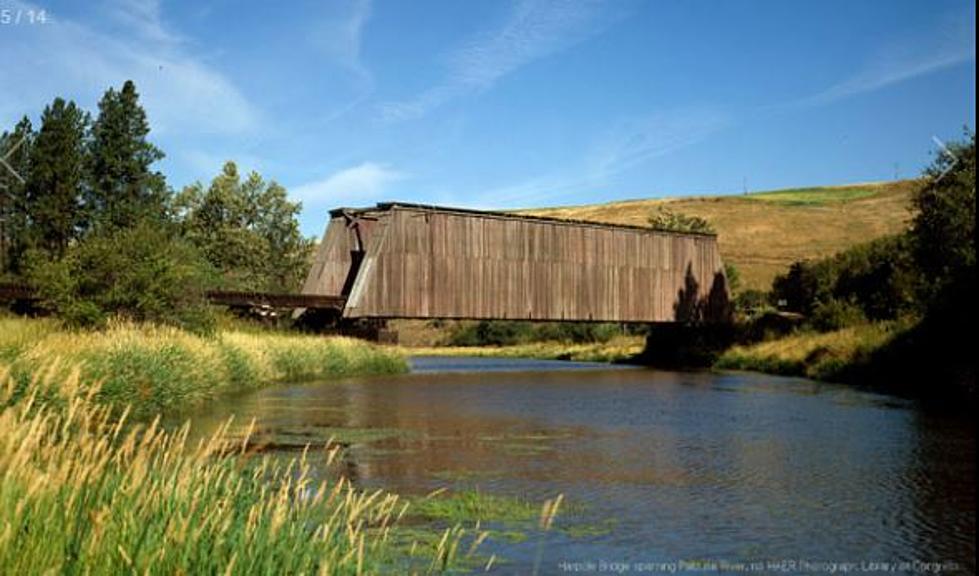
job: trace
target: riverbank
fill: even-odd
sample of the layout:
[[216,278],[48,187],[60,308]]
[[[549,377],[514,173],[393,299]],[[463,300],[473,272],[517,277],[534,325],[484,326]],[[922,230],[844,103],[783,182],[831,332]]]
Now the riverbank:
[[[356,375],[399,373],[407,371],[407,363],[398,352],[355,339],[266,332],[254,333],[226,329],[206,338],[174,328],[120,324],[101,331],[65,331],[52,320],[0,319],[0,370],[8,371],[15,384],[15,395],[28,394],[32,383],[45,380],[62,381],[77,369],[79,384],[85,388],[100,383],[97,399],[103,403],[118,407],[129,405],[138,419],[198,404],[221,395],[255,388],[277,382],[293,382]],[[64,401],[57,389],[35,388],[43,400]]]
[[736,345],[723,352],[714,364],[714,368],[753,371],[777,375],[798,376],[819,380],[852,383],[848,375],[854,372],[856,367],[865,365],[877,353],[910,328],[910,323],[893,321],[859,325],[825,333],[811,332],[798,332],[772,340],[748,345]]
[[444,346],[390,347],[392,351],[405,355],[458,357],[465,356],[477,357],[522,358],[546,360],[566,360],[584,362],[622,363],[628,361],[641,353],[644,347],[644,336],[620,336],[606,342],[588,343],[571,343],[548,341],[505,346]]

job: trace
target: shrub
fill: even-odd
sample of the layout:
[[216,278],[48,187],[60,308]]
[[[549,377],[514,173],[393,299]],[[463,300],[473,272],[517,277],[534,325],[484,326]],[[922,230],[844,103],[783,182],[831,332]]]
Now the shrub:
[[777,276],[772,284],[772,299],[785,310],[811,316],[816,313],[817,306],[834,300],[853,303],[868,318],[875,320],[891,320],[914,311],[916,287],[920,277],[914,265],[908,235],[898,235],[880,239],[853,247],[832,257],[815,261],[802,261],[794,263],[786,274]]
[[793,263],[786,274],[776,276],[772,285],[772,299],[781,309],[807,315],[811,314],[816,303],[830,299],[832,295],[832,288],[835,281],[835,277],[830,260],[814,261],[805,260]]
[[457,326],[450,332],[446,344],[454,346],[498,346],[519,344],[528,342],[533,339],[533,326],[528,322],[502,321],[481,321],[476,323],[464,323]]
[[648,219],[650,227],[657,230],[672,232],[713,234],[716,233],[714,226],[707,220],[701,217],[688,215],[681,213],[674,212],[665,207],[660,206],[656,211],[652,213]]
[[734,307],[737,312],[741,314],[748,315],[764,311],[770,307],[770,294],[764,291],[755,289],[749,289],[737,293],[734,299]]
[[446,340],[445,345],[470,347],[483,346],[507,346],[542,341],[550,341],[576,343],[589,343],[606,342],[623,333],[622,328],[616,324],[604,323],[564,322],[533,323],[521,321],[481,321],[474,323],[463,323],[454,327]]
[[561,323],[548,323],[537,325],[534,331],[534,340],[541,340],[577,343],[592,343],[607,342],[616,336],[623,334],[623,330],[619,325],[610,323],[591,323],[563,322]]
[[54,259],[38,251],[30,253],[28,274],[30,282],[38,291],[45,306],[56,312],[69,326],[102,327],[110,317],[116,316],[139,322],[148,321],[177,326],[199,332],[207,332],[213,330],[214,318],[205,301],[205,289],[212,275],[209,266],[189,244],[172,236],[166,227],[146,223],[134,227],[91,236],[70,247],[62,259]]
[[867,319],[860,307],[851,302],[832,299],[824,303],[822,302],[817,303],[809,320],[810,326],[821,332],[826,332],[838,330],[847,327],[865,323]]

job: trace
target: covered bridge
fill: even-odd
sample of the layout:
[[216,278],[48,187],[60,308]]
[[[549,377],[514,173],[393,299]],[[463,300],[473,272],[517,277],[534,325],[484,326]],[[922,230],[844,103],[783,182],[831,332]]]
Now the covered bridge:
[[645,228],[405,203],[383,203],[371,208],[334,210],[303,288],[303,295],[343,297],[342,317],[348,319],[440,318],[445,319],[512,319],[546,321],[671,322],[725,306],[728,294],[715,235],[666,232]]

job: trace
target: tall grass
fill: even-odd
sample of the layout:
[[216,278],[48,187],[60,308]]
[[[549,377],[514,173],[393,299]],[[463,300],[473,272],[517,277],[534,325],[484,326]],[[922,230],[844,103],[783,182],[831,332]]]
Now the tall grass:
[[[115,406],[132,405],[135,417],[141,418],[198,403],[222,393],[258,387],[273,382],[307,380],[352,375],[402,372],[408,367],[397,353],[355,339],[274,333],[220,332],[212,337],[201,337],[175,328],[126,324],[116,324],[99,332],[65,331],[49,320],[0,319],[0,364],[10,364],[10,377],[17,383],[12,399],[23,397],[42,370],[57,371],[52,380],[67,377],[66,367],[80,367],[79,380],[83,385],[101,384],[96,399]],[[42,388],[37,391],[43,401],[60,402],[57,391]],[[51,363],[57,357],[61,363]]]
[[[407,506],[391,493],[357,491],[345,480],[314,482],[308,474],[310,458],[334,458],[336,451],[314,456],[307,453],[287,463],[266,458],[251,458],[246,451],[247,439],[230,440],[224,428],[207,440],[190,446],[187,427],[167,432],[156,424],[126,424],[126,413],[117,418],[107,405],[95,401],[99,388],[83,381],[80,370],[72,369],[65,379],[55,379],[61,369],[43,369],[17,402],[19,383],[0,370],[0,506],[0,574],[256,574],[355,574],[439,570],[451,566],[465,532],[458,527],[449,528],[422,564],[405,565],[388,536]],[[57,389],[62,405],[40,403],[36,391]]]
[[885,346],[894,338],[910,327],[910,321],[891,321],[863,324],[825,333],[803,332],[778,339],[745,346],[734,346],[723,353],[715,364],[715,368],[726,369],[749,370],[784,375],[803,376],[815,379],[831,381],[839,380],[849,371],[867,362],[871,355]]

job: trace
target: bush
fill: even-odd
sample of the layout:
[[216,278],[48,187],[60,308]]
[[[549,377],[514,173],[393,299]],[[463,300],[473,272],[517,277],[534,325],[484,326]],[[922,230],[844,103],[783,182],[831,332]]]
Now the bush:
[[743,315],[753,315],[757,313],[763,313],[766,309],[770,309],[770,294],[764,291],[755,289],[749,289],[737,293],[734,299],[734,305],[735,311]]
[[816,304],[808,324],[817,331],[824,332],[839,330],[843,328],[865,323],[867,319],[860,307],[851,302],[832,299],[824,303],[822,302]]
[[99,235],[93,235],[69,247],[63,259],[54,259],[43,253],[35,251],[29,257],[28,277],[30,282],[37,290],[45,306],[55,312],[70,326],[85,327],[102,327],[110,317],[116,316],[139,322],[148,321],[177,326],[197,332],[208,332],[213,329],[214,318],[205,301],[205,289],[212,275],[210,268],[193,247],[181,240],[175,239],[166,227],[152,224],[142,224],[130,229],[122,229]]
[[665,207],[661,206],[648,218],[648,222],[651,228],[658,230],[671,232],[692,233],[712,234],[716,233],[714,226],[707,220],[701,217],[695,216],[691,216],[681,213],[674,212]]
[[916,310],[915,295],[920,276],[914,265],[910,243],[907,235],[898,235],[855,246],[830,258],[814,261],[802,261],[794,263],[786,274],[777,276],[773,282],[772,298],[782,309],[810,316],[816,313],[817,306],[832,301],[849,302],[858,307],[863,315],[872,320],[892,320]]
[[791,312],[807,315],[811,314],[816,303],[832,298],[832,291],[835,280],[835,275],[830,259],[818,261],[799,261],[792,264],[787,274],[775,276],[772,286],[772,298],[779,308]]
[[537,325],[534,331],[535,340],[540,340],[579,343],[593,343],[606,342],[619,335],[624,334],[622,329],[618,324],[604,323],[588,323],[564,322],[562,323],[549,323]]
[[466,323],[456,326],[450,333],[445,344],[453,346],[499,346],[521,344],[533,340],[533,326],[528,322],[502,321],[482,321],[472,324]]
[[536,324],[522,321],[480,321],[475,323],[462,323],[452,329],[445,343],[446,345],[471,347],[482,346],[503,346],[523,344],[531,342],[548,341],[579,343],[589,343],[606,342],[624,333],[621,327],[616,324],[603,323],[553,322]]

